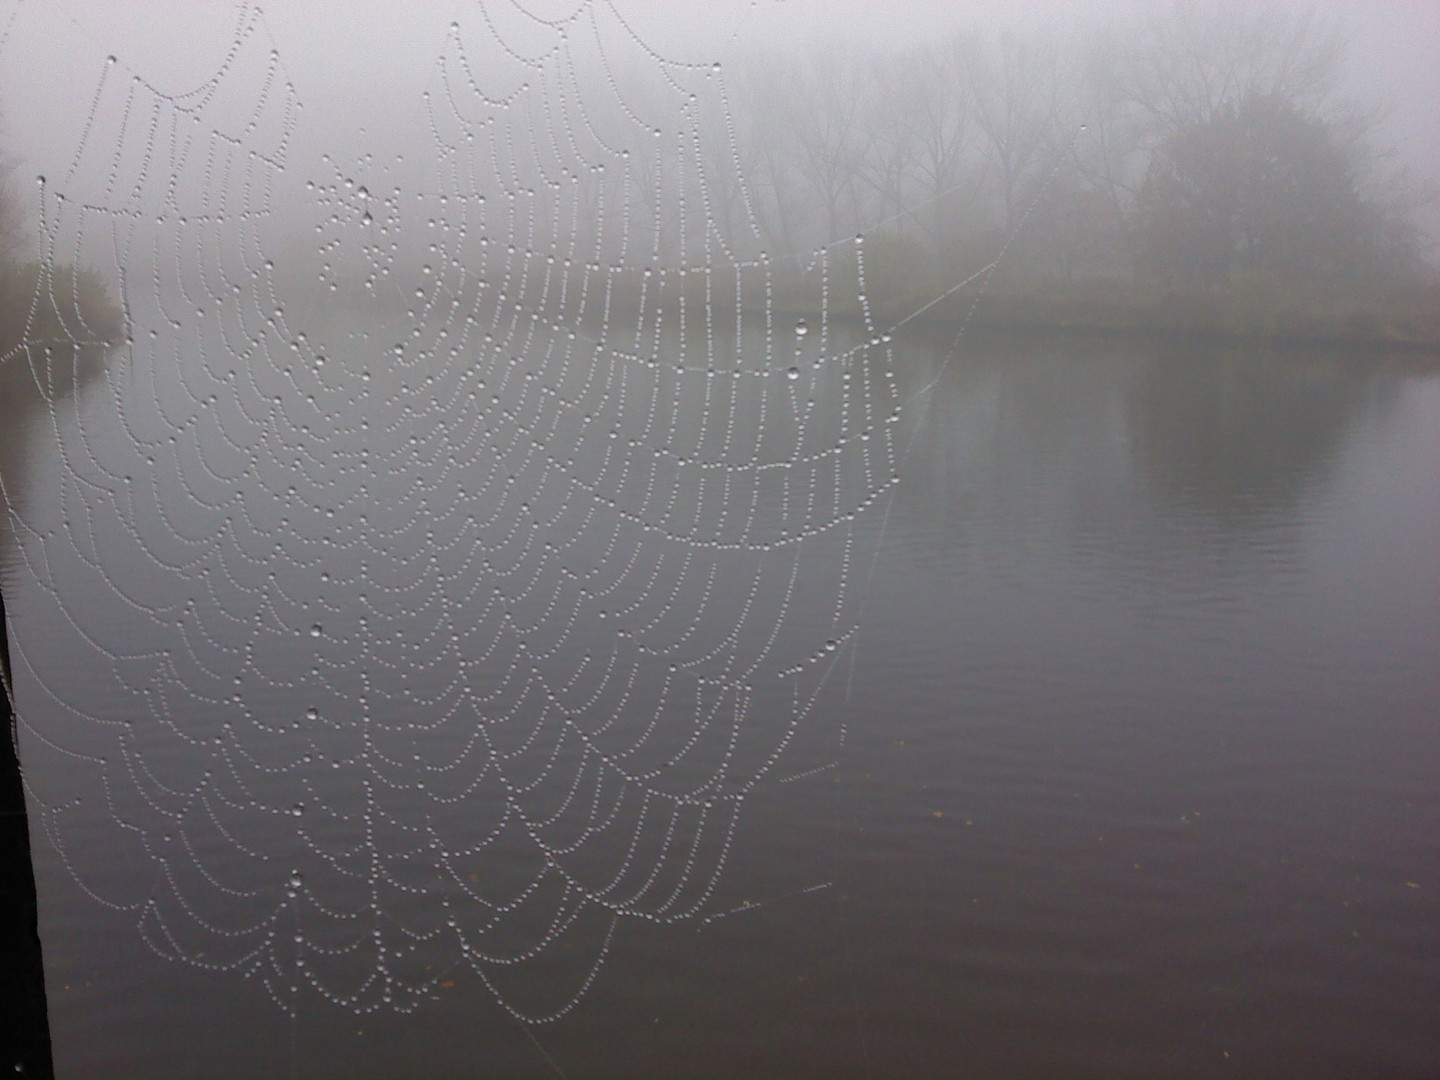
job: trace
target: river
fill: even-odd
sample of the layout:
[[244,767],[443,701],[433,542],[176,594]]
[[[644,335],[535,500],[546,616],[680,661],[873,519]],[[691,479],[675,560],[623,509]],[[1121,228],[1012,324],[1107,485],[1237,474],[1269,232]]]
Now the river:
[[[5,557],[56,1063],[57,1076],[1276,1076],[1429,1075],[1440,1065],[1440,372],[1430,363],[1364,353],[911,330],[858,364],[772,373],[779,389],[701,401],[689,450],[679,389],[668,434],[625,402],[659,400],[653,388],[605,391],[576,427],[556,420],[592,401],[578,361],[501,381],[470,435],[457,427],[472,388],[376,376],[386,393],[366,398],[355,359],[308,428],[325,453],[304,451],[298,411],[259,417],[240,388],[211,402],[104,379],[32,426],[6,473],[26,526]],[[743,530],[691,486],[698,457],[742,485],[757,475]],[[794,430],[757,423],[751,457],[726,458],[759,401],[791,401]],[[592,655],[629,674],[629,698],[593,674]],[[410,395],[445,393],[454,407],[428,418]],[[900,409],[891,426],[856,421],[888,400]],[[417,470],[389,466],[439,431]],[[571,803],[586,806],[568,840],[557,832]],[[642,588],[603,575],[626,558]],[[804,484],[762,491],[769,468]],[[632,448],[610,469],[605,437]],[[824,485],[803,462],[831,455]],[[492,517],[453,513],[471,495]]]

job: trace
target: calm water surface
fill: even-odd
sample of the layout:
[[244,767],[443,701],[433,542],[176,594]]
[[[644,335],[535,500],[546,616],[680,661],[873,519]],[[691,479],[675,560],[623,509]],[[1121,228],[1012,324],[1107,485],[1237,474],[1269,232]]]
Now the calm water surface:
[[[839,737],[809,776],[758,785],[745,805],[710,919],[667,925],[622,918],[596,983],[561,1021],[527,1030],[462,970],[414,1014],[358,1016],[315,997],[287,1017],[254,980],[159,958],[136,930],[136,914],[91,901],[52,846],[36,850],[58,1076],[915,1076],[1416,1077],[1440,1073],[1440,431],[1440,373],[1381,357],[966,336],[951,355],[949,338],[900,341],[894,360],[904,412],[900,487],[859,524],[861,613],[816,706]],[[124,845],[102,827],[73,837],[91,871],[124,881]],[[40,667],[51,639],[63,665],[63,628],[26,629],[24,577],[11,557],[12,616]],[[35,750],[26,762],[52,809],[72,766]],[[42,422],[24,468],[32,492],[50,477]],[[42,723],[54,707],[22,683],[22,706]]]

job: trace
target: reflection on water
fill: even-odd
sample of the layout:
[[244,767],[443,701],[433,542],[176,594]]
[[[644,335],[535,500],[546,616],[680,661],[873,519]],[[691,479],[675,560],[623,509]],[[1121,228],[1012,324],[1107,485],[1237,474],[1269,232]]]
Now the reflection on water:
[[[38,853],[58,1057],[78,1074],[261,1072],[344,1075],[549,1069],[513,1019],[437,939],[466,924],[465,903],[493,912],[490,961],[546,945],[500,996],[573,983],[602,939],[612,958],[587,997],[539,1036],[569,1076],[740,1072],[1025,1075],[1074,1071],[1181,1075],[1424,1071],[1440,1051],[1424,1020],[1436,976],[1415,959],[1435,947],[1437,678],[1440,501],[1431,476],[1440,442],[1438,379],[1366,359],[1076,341],[916,335],[893,355],[909,448],[894,497],[828,531],[884,488],[863,455],[856,383],[876,372],[835,363],[720,390],[700,371],[693,400],[651,368],[606,375],[652,381],[585,409],[589,361],[531,373],[489,356],[490,404],[426,412],[437,386],[391,372],[334,374],[325,461],[266,436],[267,491],[239,490],[246,531],[208,509],[67,490],[43,422],[16,484],[38,529],[125,523],[176,546],[164,575],[144,563],[159,546],[122,535],[73,542],[111,574],[109,593],[85,578],[85,559],[46,568],[61,605],[17,575],[29,711],[55,746],[25,747],[56,848]],[[413,992],[414,1014],[364,1019],[311,994],[288,1021],[262,991],[224,975],[237,967],[280,986],[299,954],[336,996]],[[772,491],[724,468],[712,493],[682,476],[690,458],[723,462],[727,445],[759,447],[753,466],[842,445],[833,467]],[[650,535],[721,534],[737,504],[736,542],[807,535],[804,563],[753,552],[736,580],[719,552],[671,560]],[[571,873],[634,919],[592,928],[545,869],[583,848]],[[612,788],[561,735],[568,717],[623,764]],[[455,454],[411,476],[405,449],[440,425]],[[365,356],[364,327],[312,331],[314,354]],[[623,400],[672,410],[674,438],[654,447],[651,415],[606,415]],[[184,571],[181,537],[205,551],[220,534],[215,574]],[[734,779],[748,801],[713,839],[697,822],[735,796]],[[310,514],[281,562],[267,558],[284,519]],[[204,474],[178,452],[166,461],[198,502]],[[72,451],[106,437],[95,419],[59,432]],[[490,766],[449,770],[482,730]],[[67,616],[110,654],[91,672]],[[194,588],[164,607],[146,590],[178,576]],[[830,678],[785,678],[813,646]],[[602,601],[619,550],[639,568]],[[645,799],[684,810],[644,829]],[[614,477],[605,472],[611,433],[628,448]],[[616,515],[574,492],[615,490]],[[472,696],[444,697],[458,665]],[[547,460],[559,445],[578,448],[563,470]],[[115,602],[130,584],[149,613]],[[351,921],[384,933],[357,945]],[[665,918],[699,899],[696,921]],[[474,582],[505,590],[498,609]],[[858,638],[835,633],[860,611]],[[161,1015],[175,1039],[149,1037]]]
[[1377,380],[1366,358],[1361,360],[1238,348],[1203,348],[1192,345],[1164,351],[1133,391],[1129,425],[1140,460],[1156,491],[1178,508],[1212,516],[1223,530],[1239,530],[1292,511],[1297,501],[1328,478],[1351,424],[1367,411],[1393,401],[1396,386],[1391,380]]

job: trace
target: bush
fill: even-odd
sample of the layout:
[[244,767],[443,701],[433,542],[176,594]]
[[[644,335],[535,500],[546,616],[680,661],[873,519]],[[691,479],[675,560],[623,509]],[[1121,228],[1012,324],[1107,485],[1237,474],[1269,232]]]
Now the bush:
[[63,345],[112,344],[121,338],[124,326],[123,313],[113,299],[103,277],[95,270],[29,262],[0,271],[0,350],[7,354],[18,345]]

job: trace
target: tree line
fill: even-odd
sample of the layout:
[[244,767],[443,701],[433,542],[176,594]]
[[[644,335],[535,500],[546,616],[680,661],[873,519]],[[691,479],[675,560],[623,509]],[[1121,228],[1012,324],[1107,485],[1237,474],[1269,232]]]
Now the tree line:
[[[1191,292],[1262,281],[1275,290],[1363,290],[1368,296],[1416,287],[1433,274],[1411,214],[1417,199],[1373,143],[1379,115],[1344,96],[1344,39],[1312,10],[1248,4],[1178,2],[1075,33],[1046,27],[967,33],[888,55],[830,49],[799,56],[759,52],[732,74],[741,172],[763,245],[773,252],[804,250],[864,231],[882,241],[877,266],[893,293],[954,280],[997,259],[996,282],[1064,284],[1103,281]],[[720,214],[739,217],[741,191],[722,192]]]
[[92,377],[99,371],[92,358],[95,351],[117,340],[123,332],[122,314],[110,285],[98,270],[44,257],[39,240],[27,226],[15,180],[16,160],[0,152],[0,399],[0,404],[17,407],[16,402],[73,388],[77,357],[85,361],[79,378]]
[[[856,47],[752,53],[726,64],[721,95],[696,85],[646,86],[642,71],[578,72],[573,110],[606,149],[568,158],[553,100],[520,101],[503,113],[461,106],[493,123],[449,124],[441,170],[477,221],[453,256],[472,276],[507,276],[517,263],[554,257],[573,278],[601,266],[638,288],[643,265],[690,265],[713,258],[712,233],[736,259],[803,254],[834,242],[837,261],[855,257],[843,241],[865,234],[865,287],[879,306],[910,311],[981,270],[988,309],[1001,320],[1043,307],[1056,322],[1099,322],[1299,330],[1334,336],[1339,318],[1357,335],[1440,340],[1440,319],[1414,315],[1440,308],[1422,235],[1412,221],[1419,193],[1391,170],[1376,140],[1377,114],[1345,96],[1344,38],[1314,11],[1286,5],[1180,0],[1082,27],[968,30],[900,52],[878,53]],[[98,276],[39,260],[19,228],[14,183],[0,199],[0,347],[10,356],[21,336],[73,340],[118,334],[120,319]],[[373,231],[400,281],[413,280],[434,258],[435,234],[398,215],[387,231],[379,187],[363,206],[334,178],[319,174],[331,220],[356,223],[375,210]],[[343,287],[375,277],[359,250],[315,251],[312,206],[285,207],[276,265],[300,286],[312,287],[321,264]],[[503,246],[485,247],[484,219],[511,231]],[[673,125],[678,110],[699,121],[695,139]],[[933,313],[952,318],[971,301],[965,293]],[[431,176],[404,181],[445,201]],[[804,262],[776,260],[777,274]]]
[[42,245],[27,225],[15,181],[16,161],[0,152],[0,470],[5,467],[24,428],[25,417],[102,373],[105,355],[124,333],[123,316],[114,290],[98,270],[43,256]]

